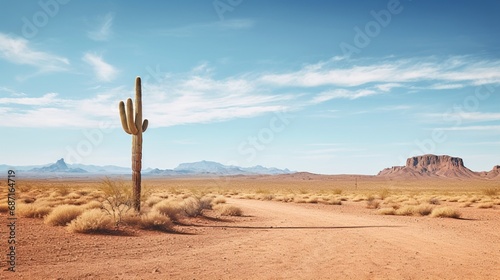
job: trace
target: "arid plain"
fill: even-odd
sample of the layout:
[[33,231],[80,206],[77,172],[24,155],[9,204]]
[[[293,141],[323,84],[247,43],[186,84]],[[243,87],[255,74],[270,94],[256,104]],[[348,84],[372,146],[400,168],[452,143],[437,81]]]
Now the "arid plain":
[[[18,180],[17,185],[17,230],[18,240],[16,273],[2,271],[7,268],[2,261],[1,279],[40,279],[363,279],[500,279],[500,181],[481,179],[441,179],[437,178],[401,179],[376,176],[325,176],[306,173],[296,173],[291,175],[194,178],[144,178],[143,183],[142,215],[136,216],[126,205],[130,185],[127,178],[106,178],[51,180]],[[7,215],[7,200],[1,200],[1,216],[4,221]],[[2,182],[2,198],[7,196]]]

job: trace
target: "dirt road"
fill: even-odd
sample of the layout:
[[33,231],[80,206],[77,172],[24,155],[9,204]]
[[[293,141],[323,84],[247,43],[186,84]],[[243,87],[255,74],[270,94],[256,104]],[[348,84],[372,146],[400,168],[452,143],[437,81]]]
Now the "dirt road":
[[[39,220],[25,219],[21,221],[20,234],[23,238],[19,248],[20,262],[15,276],[21,279],[292,279],[500,279],[500,218],[496,209],[476,209],[464,210],[464,220],[422,217],[380,216],[356,203],[339,206],[327,205],[285,203],[266,201],[228,199],[228,203],[238,205],[243,209],[245,216],[218,220],[203,218],[187,221],[190,225],[179,227],[181,234],[138,231],[128,236],[114,236],[71,234],[60,228],[48,227]],[[2,271],[1,279],[12,275]]]

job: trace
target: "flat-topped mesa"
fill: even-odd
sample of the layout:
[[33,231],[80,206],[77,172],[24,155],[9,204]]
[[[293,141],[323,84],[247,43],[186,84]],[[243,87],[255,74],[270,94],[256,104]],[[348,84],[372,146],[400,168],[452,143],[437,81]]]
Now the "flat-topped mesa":
[[464,168],[463,160],[461,158],[444,155],[439,156],[437,155],[428,154],[426,155],[412,157],[407,159],[406,163],[406,167],[413,169],[420,172],[431,172],[440,170],[444,168]]
[[439,155],[425,154],[427,155],[415,156],[407,159],[405,166],[396,166],[391,168],[387,168],[379,172],[378,176],[398,177],[405,178],[436,177],[447,178],[474,178],[480,175],[465,167],[462,159],[457,157],[453,157],[446,155]]

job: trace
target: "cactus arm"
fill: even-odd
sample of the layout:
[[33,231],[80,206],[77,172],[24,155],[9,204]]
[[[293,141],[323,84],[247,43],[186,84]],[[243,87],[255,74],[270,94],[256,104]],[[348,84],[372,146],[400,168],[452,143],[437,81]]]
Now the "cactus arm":
[[127,113],[126,112],[127,117],[128,127],[131,134],[135,135],[138,133],[138,129],[137,128],[134,121],[133,106],[132,100],[130,99],[131,98],[127,99],[127,107],[126,105]]
[[149,120],[145,119],[142,126],[142,132],[145,132],[147,129],[148,125],[148,121]]
[[137,130],[141,129],[143,124],[142,115],[142,92],[141,79],[140,77],[136,77],[135,92],[136,90],[135,99],[135,107],[136,111],[135,120],[135,126]]
[[125,110],[125,105],[123,101],[120,101],[119,105],[119,109],[121,122],[123,129],[127,134],[131,134],[130,130],[129,130],[127,122],[127,118]]

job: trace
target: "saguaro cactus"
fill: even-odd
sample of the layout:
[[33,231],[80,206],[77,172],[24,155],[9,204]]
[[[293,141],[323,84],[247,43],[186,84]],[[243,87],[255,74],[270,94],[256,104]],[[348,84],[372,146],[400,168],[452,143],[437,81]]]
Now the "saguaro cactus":
[[133,206],[136,212],[140,212],[141,182],[142,154],[142,133],[146,131],[148,124],[148,119],[142,120],[142,99],[141,78],[136,76],[135,89],[135,106],[133,106],[131,98],[127,99],[126,109],[124,102],[120,100],[119,107],[121,122],[123,128],[125,132],[132,135],[132,171],[133,193]]

